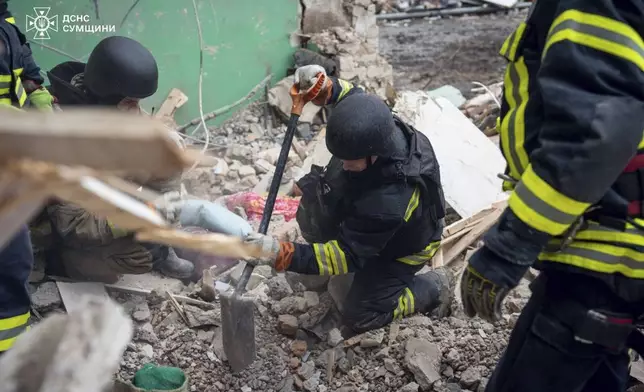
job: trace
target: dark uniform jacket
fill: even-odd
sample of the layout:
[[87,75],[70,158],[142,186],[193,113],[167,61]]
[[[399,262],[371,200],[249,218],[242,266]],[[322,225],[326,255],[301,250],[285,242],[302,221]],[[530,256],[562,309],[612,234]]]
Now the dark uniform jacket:
[[[8,104],[20,108],[24,106],[27,102],[29,93],[43,83],[43,79],[40,73],[40,69],[33,59],[31,49],[24,35],[15,24],[15,20],[9,11],[0,9],[0,45],[4,52],[0,61],[0,103]],[[26,80],[34,83],[30,88],[26,89],[23,84]]]
[[[487,246],[510,261],[526,262],[525,258],[539,258],[539,266],[589,274],[605,280],[623,297],[644,296],[627,278],[644,279],[644,233],[640,206],[644,195],[643,167],[644,159],[644,41],[644,0],[537,0],[531,9],[528,18],[507,38],[500,52],[509,62],[505,76],[501,116],[498,123],[502,151],[507,161],[505,189],[513,190],[509,200],[509,219],[492,230],[485,238]],[[517,240],[534,244],[537,251],[527,254],[516,247]]]
[[[406,155],[398,159],[377,159],[373,165],[363,172],[357,173],[345,172],[341,199],[329,212],[335,214],[339,223],[337,236],[328,242],[309,245],[296,244],[293,260],[289,268],[290,271],[308,274],[335,275],[356,271],[368,263],[386,263],[388,268],[406,268],[425,264],[437,250],[441,238],[444,213],[444,203],[440,182],[439,167],[429,140],[419,132],[396,118],[396,123],[404,134],[407,142]],[[334,79],[334,89],[331,102],[337,102],[349,94],[360,94],[365,92],[345,81]]]

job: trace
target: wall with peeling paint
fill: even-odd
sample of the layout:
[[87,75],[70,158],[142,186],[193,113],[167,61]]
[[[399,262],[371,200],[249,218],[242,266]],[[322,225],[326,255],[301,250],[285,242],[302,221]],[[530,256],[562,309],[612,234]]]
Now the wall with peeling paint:
[[[160,105],[172,87],[180,88],[190,99],[176,114],[177,123],[182,124],[198,116],[199,40],[192,0],[14,0],[9,3],[19,25],[31,40],[35,31],[26,32],[26,16],[34,14],[33,7],[50,7],[49,18],[58,14],[58,31],[49,30],[50,39],[36,41],[52,48],[31,43],[35,59],[44,71],[61,62],[70,60],[67,56],[56,53],[57,49],[84,61],[98,41],[108,35],[124,35],[138,40],[151,50],[159,64],[160,80],[158,93],[144,102],[144,107],[149,110]],[[238,100],[264,78],[268,65],[272,69],[275,81],[281,80],[290,65],[294,49],[290,43],[290,34],[298,28],[298,0],[196,0],[202,28],[205,48],[204,54],[203,109],[208,112]],[[89,25],[116,25],[116,33],[63,32],[62,15],[90,15]]]

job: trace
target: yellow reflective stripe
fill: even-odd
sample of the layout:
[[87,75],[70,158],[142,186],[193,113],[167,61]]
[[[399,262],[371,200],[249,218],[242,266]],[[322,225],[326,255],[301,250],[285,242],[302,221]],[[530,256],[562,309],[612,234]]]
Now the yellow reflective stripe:
[[341,79],[337,79],[341,87],[342,88],[337,100],[338,101],[342,99],[353,87],[353,86],[354,85],[347,81]]
[[433,241],[421,251],[407,256],[396,259],[398,261],[410,265],[415,266],[422,265],[430,261],[437,251],[440,245],[440,241]]
[[542,56],[546,55],[551,46],[562,41],[568,41],[595,49],[627,60],[644,70],[644,42],[639,34],[632,27],[625,23],[599,15],[573,10],[568,10],[559,15],[552,23]]
[[552,235],[561,235],[591,204],[577,201],[559,192],[542,179],[535,173],[530,164],[509,199],[509,206],[512,210],[522,221],[536,229]]
[[[624,231],[603,226],[595,222],[588,222],[588,228],[582,230],[577,233],[574,238],[579,240],[615,243],[636,246],[640,246],[644,247],[644,236],[640,230],[628,222]],[[636,219],[635,221],[640,225],[644,225],[644,219]],[[560,243],[564,239],[559,239]],[[557,239],[553,239],[555,242]]]
[[401,294],[398,299],[398,304],[393,313],[393,320],[400,320],[405,316],[409,316],[415,312],[415,300],[414,296],[412,292],[409,288],[405,288]]
[[415,301],[414,296],[412,292],[409,288],[405,288],[404,294],[407,300],[406,303],[407,303],[405,315],[408,316],[414,313],[415,309]]
[[11,75],[6,75],[2,74],[4,75],[0,75],[0,82],[9,83],[11,83],[13,76]]
[[30,313],[28,311],[27,313],[9,318],[4,319],[0,319],[0,331],[7,330],[26,325],[28,322],[30,317]]
[[529,74],[522,56],[520,59],[508,65],[504,80],[504,97],[508,104],[508,111],[501,121],[499,130],[500,134],[502,150],[507,162],[509,170],[509,174],[512,178],[519,179],[529,163],[529,158],[524,146],[525,140],[525,110],[528,102],[529,94]]
[[574,242],[559,252],[555,253],[544,252],[539,256],[539,260],[543,261],[558,262],[601,273],[620,273],[628,277],[640,279],[644,278],[644,253],[628,248],[606,244],[582,242]]
[[327,276],[332,274],[332,269],[330,266],[328,258],[324,248],[325,244],[313,244],[313,247],[317,263],[318,264],[319,274],[323,276]]
[[332,240],[327,243],[325,247],[325,250],[327,245],[331,252],[332,258],[333,263],[336,274],[346,274],[349,272],[346,258],[346,254],[342,250],[337,240]]
[[640,142],[638,146],[638,150],[643,149],[644,149],[644,136],[643,138]]
[[12,347],[18,336],[28,330],[28,324],[30,313],[26,313],[21,315],[5,319],[0,319],[0,352],[5,351]]
[[397,320],[402,319],[402,313],[404,309],[403,299],[403,295],[401,295],[398,299],[398,305],[394,310],[393,316],[393,320]]
[[16,22],[14,17],[10,17],[5,19],[7,22],[15,25]]
[[508,48],[511,47],[511,43],[514,39],[516,31],[516,30],[510,34],[505,40],[502,45],[501,49],[499,50],[499,54],[504,57],[508,58],[507,53],[508,55]]
[[524,31],[525,33],[526,23],[522,22],[517,28],[515,32],[515,37],[512,43],[508,49],[509,49],[509,58],[513,60],[516,58],[518,47],[523,37]]
[[404,217],[404,221],[407,222],[411,217],[413,213],[417,208],[419,206],[420,200],[420,191],[418,187],[416,187],[413,192],[411,197],[408,203]]

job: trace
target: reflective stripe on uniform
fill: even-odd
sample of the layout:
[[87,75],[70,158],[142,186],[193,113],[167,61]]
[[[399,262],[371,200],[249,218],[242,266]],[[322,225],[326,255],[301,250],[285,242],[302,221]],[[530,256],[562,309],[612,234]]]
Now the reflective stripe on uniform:
[[417,208],[419,206],[420,200],[420,191],[418,187],[416,187],[413,192],[411,197],[408,203],[404,217],[404,221],[407,222],[411,217],[413,213]]
[[11,105],[11,95],[10,91],[12,79],[12,75],[0,75],[0,103]]
[[415,266],[419,265],[423,265],[430,261],[437,251],[440,245],[441,240],[432,242],[426,247],[422,251],[403,257],[397,259],[397,261],[410,265]]
[[527,26],[525,22],[522,22],[512,34],[506,38],[499,53],[508,60],[513,61],[515,60],[519,44]]
[[[641,230],[629,223],[626,224],[626,230],[620,230],[607,227],[591,221],[592,222],[588,222],[588,227],[579,231],[575,236],[574,239],[578,240],[600,242],[615,244],[622,244],[628,246],[639,246],[644,247],[644,237],[642,234]],[[639,225],[644,226],[644,219],[635,219],[635,222]],[[564,240],[562,239],[555,239],[551,240],[553,244],[560,243]]]
[[627,277],[640,279],[644,278],[644,253],[633,249],[606,244],[588,242],[574,241],[568,246],[557,253],[544,252],[539,256],[539,260],[545,261],[562,263],[597,272],[609,274],[614,273],[620,273]]
[[[518,56],[519,47],[526,29],[526,23],[521,23],[517,29],[506,39],[500,51],[501,55],[510,61],[504,76],[504,98],[508,106],[508,111],[498,122],[497,128],[500,134],[502,152],[508,164],[509,176],[517,180],[521,177],[529,163],[529,158],[524,146],[525,140],[525,112],[529,96],[529,73],[523,57]],[[513,187],[509,182],[504,181],[504,190],[509,190]]]
[[15,25],[16,22],[14,17],[10,17],[5,19],[7,22]]
[[415,310],[415,300],[413,294],[409,288],[405,288],[403,292],[398,299],[398,306],[394,309],[393,318],[395,320],[399,320],[406,316],[413,314]]
[[313,247],[320,275],[340,275],[349,273],[346,255],[339,245],[338,240],[333,240],[326,243],[319,243],[313,244]]
[[30,313],[24,313],[26,314],[4,319],[0,319],[0,352],[5,351],[12,347],[17,337],[28,329],[28,324]]
[[339,101],[353,88],[353,84],[347,81],[341,79],[337,79],[341,87],[341,90],[339,95],[337,101]]
[[512,210],[523,222],[540,231],[553,235],[560,235],[589,207],[590,203],[581,202],[573,199],[559,192],[535,173],[530,165],[522,176],[520,181],[509,199],[509,206]]
[[24,68],[14,69],[15,90],[14,91],[18,100],[19,107],[23,107],[28,97],[24,89],[20,75],[22,74]]
[[644,42],[636,30],[627,24],[607,17],[575,10],[568,10],[559,15],[552,23],[542,56],[546,55],[551,46],[562,41],[568,41],[628,60],[644,71]]

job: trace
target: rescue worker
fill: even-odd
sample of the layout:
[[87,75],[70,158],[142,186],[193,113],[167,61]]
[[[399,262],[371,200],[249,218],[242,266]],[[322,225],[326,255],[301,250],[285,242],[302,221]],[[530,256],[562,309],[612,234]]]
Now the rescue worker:
[[[439,167],[429,140],[422,134],[393,115],[383,101],[344,80],[329,77],[315,103],[319,105],[334,105],[326,128],[326,145],[334,158],[326,169],[341,168],[340,180],[334,184],[323,183],[313,187],[324,191],[312,196],[328,203],[322,209],[337,221],[335,233],[323,242],[304,244],[278,241],[269,235],[253,233],[246,238],[246,242],[256,244],[274,255],[266,259],[250,261],[256,264],[269,264],[276,270],[315,275],[337,275],[355,272],[342,312],[342,332],[345,337],[381,327],[397,319],[416,313],[428,313],[434,310],[443,315],[449,310],[450,283],[448,275],[442,270],[415,275],[434,255],[440,242],[444,221],[444,202],[440,180]],[[306,90],[325,74],[320,65],[308,65],[297,69],[295,79],[301,90]],[[304,195],[301,204],[305,204],[309,187],[300,183]],[[319,182],[318,173],[310,173],[308,181]]]
[[0,0],[0,35],[2,35],[2,42],[5,53],[2,54],[3,60],[0,64],[0,104],[5,104],[20,108],[26,105],[42,110],[52,110],[53,97],[43,86],[44,80],[40,73],[41,69],[33,59],[31,49],[25,36],[15,24],[15,19],[8,9],[7,0]]
[[[41,87],[43,81],[40,75],[40,69],[34,61],[24,35],[19,30],[5,0],[0,0],[0,110],[19,110],[29,104],[40,110],[52,110],[52,98],[48,91]],[[28,227],[24,225],[6,244],[0,245],[0,355],[10,349],[19,335],[27,330],[30,317],[30,294],[27,287],[28,281],[34,262]]]
[[[167,276],[182,279],[192,276],[194,268],[192,263],[178,257],[172,248],[156,244],[141,243],[134,240],[133,235],[120,229],[107,220],[93,216],[83,209],[70,203],[55,202],[50,205],[33,226],[32,233],[38,233],[39,246],[46,249],[45,254],[48,271],[53,274],[61,274],[73,279],[115,282],[121,274],[142,274],[155,269]],[[52,92],[61,107],[85,105],[117,107],[122,110],[140,112],[139,101],[154,94],[157,90],[158,78],[157,64],[150,51],[136,41],[126,37],[114,36],[103,39],[94,49],[86,63],[66,62],[58,65],[48,73]],[[156,179],[140,177],[130,179],[164,195],[157,205],[169,206],[160,209],[170,221],[178,220],[181,197],[179,192],[180,178]],[[178,144],[181,139],[176,135]]]
[[644,315],[644,157],[643,125],[644,121],[644,2],[640,0],[539,0],[534,3],[527,17],[502,45],[501,53],[508,61],[504,84],[504,96],[499,124],[502,151],[507,161],[504,188],[511,191],[508,208],[484,237],[484,246],[473,255],[462,278],[462,300],[467,316],[477,315],[491,322],[500,318],[504,299],[532,265],[542,271],[531,287],[532,295],[517,322],[505,351],[486,388],[488,392],[530,392],[625,391],[628,380],[629,346],[642,353],[643,337],[635,327]]

